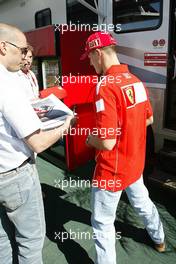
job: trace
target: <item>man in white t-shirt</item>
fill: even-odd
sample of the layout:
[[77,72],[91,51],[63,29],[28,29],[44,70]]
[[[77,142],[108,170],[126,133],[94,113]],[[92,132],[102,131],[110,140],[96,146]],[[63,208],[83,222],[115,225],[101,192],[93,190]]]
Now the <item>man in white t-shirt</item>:
[[45,224],[41,189],[37,172],[33,157],[34,152],[39,153],[46,149],[56,142],[69,128],[72,117],[68,117],[62,126],[49,131],[41,131],[41,122],[30,104],[30,101],[26,98],[25,93],[21,93],[17,83],[11,73],[19,70],[23,60],[28,50],[25,35],[18,29],[10,25],[0,23],[0,264],[12,263],[12,251],[8,233],[9,227],[7,223],[12,222],[15,228],[15,238],[18,248],[17,252],[18,256],[18,260],[20,264],[42,264],[42,250],[45,233]]
[[38,99],[39,95],[39,87],[37,79],[34,73],[31,69],[33,60],[33,47],[30,45],[28,45],[28,51],[25,57],[23,65],[20,71],[18,71],[18,75],[20,78],[21,83],[22,87],[25,91],[26,95],[29,100],[33,100]]

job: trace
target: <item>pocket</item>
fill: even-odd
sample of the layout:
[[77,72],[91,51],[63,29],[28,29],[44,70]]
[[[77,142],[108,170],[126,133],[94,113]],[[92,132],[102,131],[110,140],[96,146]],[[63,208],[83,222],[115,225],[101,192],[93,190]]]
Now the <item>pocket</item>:
[[1,181],[0,184],[0,202],[6,209],[7,210],[12,211],[16,209],[22,205],[27,201],[31,191],[32,191],[32,187],[34,184],[33,180],[30,174],[32,173],[27,164],[25,167],[21,168],[20,169],[10,180],[8,176],[8,179],[3,179],[6,181]]
[[19,183],[16,183],[14,182],[7,185],[0,189],[0,202],[6,209],[11,211],[16,209],[24,203],[20,190],[20,188]]

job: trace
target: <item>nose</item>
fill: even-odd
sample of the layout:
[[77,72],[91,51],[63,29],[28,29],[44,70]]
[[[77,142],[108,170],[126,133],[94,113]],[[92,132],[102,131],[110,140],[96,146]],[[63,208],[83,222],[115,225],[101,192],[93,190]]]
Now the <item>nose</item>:
[[24,64],[26,60],[25,57],[24,53],[23,55],[22,53],[21,62],[23,64]]

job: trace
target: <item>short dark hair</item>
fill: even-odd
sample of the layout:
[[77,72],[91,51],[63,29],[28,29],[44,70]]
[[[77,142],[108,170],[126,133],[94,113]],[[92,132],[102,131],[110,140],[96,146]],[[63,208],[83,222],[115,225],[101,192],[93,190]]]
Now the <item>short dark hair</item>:
[[28,43],[27,47],[29,52],[30,51],[31,51],[33,56],[34,56],[34,48]]

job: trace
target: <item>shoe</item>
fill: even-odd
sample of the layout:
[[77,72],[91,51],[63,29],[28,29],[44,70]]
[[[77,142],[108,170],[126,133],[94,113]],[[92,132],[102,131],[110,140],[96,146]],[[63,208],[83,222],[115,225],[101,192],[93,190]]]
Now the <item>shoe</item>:
[[165,252],[166,247],[165,243],[156,244],[155,242],[154,246],[156,250],[160,253]]

